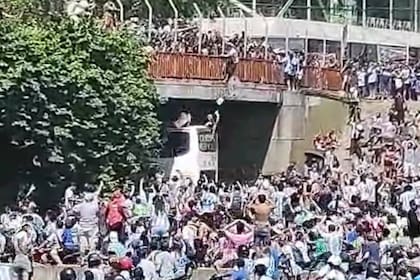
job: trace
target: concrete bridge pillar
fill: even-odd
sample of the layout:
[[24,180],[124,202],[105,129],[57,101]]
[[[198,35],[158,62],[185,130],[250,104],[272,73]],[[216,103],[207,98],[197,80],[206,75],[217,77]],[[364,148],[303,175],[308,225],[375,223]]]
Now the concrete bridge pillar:
[[264,162],[263,169],[263,174],[266,175],[277,173],[286,169],[290,162],[294,142],[303,140],[305,133],[305,121],[307,113],[307,97],[304,95],[297,92],[289,91],[285,91],[282,95],[282,101],[279,107],[277,117],[273,128],[272,135]]

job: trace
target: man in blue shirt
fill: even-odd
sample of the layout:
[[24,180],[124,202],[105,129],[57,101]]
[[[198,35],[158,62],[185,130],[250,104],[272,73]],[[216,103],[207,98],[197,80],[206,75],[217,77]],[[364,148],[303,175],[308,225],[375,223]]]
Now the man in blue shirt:
[[234,280],[245,280],[249,279],[248,274],[245,268],[245,261],[242,259],[238,259],[237,262],[237,269],[232,272],[231,279]]

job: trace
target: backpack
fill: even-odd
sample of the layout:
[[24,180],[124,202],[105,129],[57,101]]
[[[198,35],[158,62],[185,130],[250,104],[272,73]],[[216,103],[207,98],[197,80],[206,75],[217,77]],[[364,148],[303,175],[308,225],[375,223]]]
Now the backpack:
[[76,248],[76,245],[73,238],[73,232],[71,228],[65,228],[62,234],[62,244],[64,248],[64,249],[73,250]]

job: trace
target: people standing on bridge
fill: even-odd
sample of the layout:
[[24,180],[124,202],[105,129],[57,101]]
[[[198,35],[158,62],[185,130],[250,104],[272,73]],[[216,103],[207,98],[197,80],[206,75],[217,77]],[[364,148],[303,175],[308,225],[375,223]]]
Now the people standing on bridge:
[[377,89],[378,77],[377,68],[375,64],[373,63],[371,63],[369,67],[367,73],[367,77],[368,85],[367,87],[370,100],[371,99],[376,99],[377,95]]

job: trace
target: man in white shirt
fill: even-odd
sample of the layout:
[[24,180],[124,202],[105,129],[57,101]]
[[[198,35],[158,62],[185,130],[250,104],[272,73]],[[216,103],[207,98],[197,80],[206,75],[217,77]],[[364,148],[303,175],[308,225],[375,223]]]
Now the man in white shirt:
[[366,77],[366,70],[363,68],[362,68],[358,71],[357,72],[357,77],[359,93],[359,97],[364,97],[365,95]]
[[146,253],[144,250],[139,253],[140,260],[141,259],[138,265],[136,266],[141,268],[143,272],[144,280],[155,280],[159,279],[159,278],[156,271],[156,267],[154,263],[146,258]]
[[404,191],[400,196],[399,201],[401,204],[401,209],[406,212],[408,213],[409,212],[411,208],[410,206],[410,202],[416,198],[416,192],[411,185],[408,185],[404,187]]
[[155,254],[154,259],[154,263],[156,267],[156,270],[158,275],[161,280],[171,280],[174,278],[175,274],[175,259],[169,252],[165,250],[166,251],[160,251]]
[[99,230],[98,225],[99,206],[94,194],[92,193],[86,193],[83,202],[75,206],[74,209],[79,215],[80,235],[80,243],[81,251],[89,250],[93,251],[96,247],[97,239]]

